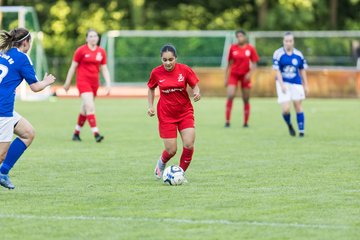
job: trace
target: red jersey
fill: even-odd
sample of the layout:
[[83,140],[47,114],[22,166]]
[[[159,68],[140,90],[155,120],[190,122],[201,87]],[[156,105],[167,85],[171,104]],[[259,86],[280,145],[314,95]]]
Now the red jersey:
[[153,89],[159,86],[160,92],[160,98],[157,107],[157,112],[160,122],[174,123],[182,120],[190,115],[193,116],[194,111],[187,90],[187,85],[193,88],[199,81],[196,75],[191,68],[184,64],[176,63],[174,69],[170,72],[165,69],[163,65],[158,66],[152,70],[148,84],[149,89]]
[[74,55],[73,60],[78,63],[76,74],[76,78],[78,82],[89,82],[92,84],[99,84],[99,79],[100,65],[106,64],[106,53],[104,49],[98,46],[94,51],[90,49],[86,43],[85,45],[81,46],[76,50]]
[[241,46],[237,44],[233,44],[230,48],[228,58],[228,62],[232,61],[231,69],[231,73],[240,75],[244,75],[248,73],[250,70],[250,61],[254,63],[258,62],[259,61],[259,57],[255,49],[252,45],[248,44]]

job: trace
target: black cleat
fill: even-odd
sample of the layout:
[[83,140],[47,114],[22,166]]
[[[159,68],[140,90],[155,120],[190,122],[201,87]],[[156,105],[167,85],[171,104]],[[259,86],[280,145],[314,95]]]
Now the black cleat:
[[300,132],[299,134],[299,138],[300,136],[301,138],[305,136],[303,132]]
[[79,134],[73,134],[72,140],[75,141],[81,142],[81,138],[80,138]]
[[249,128],[249,125],[247,123],[243,125],[243,128]]
[[296,133],[292,125],[289,125],[289,134],[292,136],[296,136]]
[[230,127],[230,123],[228,122],[226,123],[225,124],[225,128],[229,128]]
[[104,136],[103,136],[99,134],[95,134],[95,141],[99,143],[100,142],[104,139]]

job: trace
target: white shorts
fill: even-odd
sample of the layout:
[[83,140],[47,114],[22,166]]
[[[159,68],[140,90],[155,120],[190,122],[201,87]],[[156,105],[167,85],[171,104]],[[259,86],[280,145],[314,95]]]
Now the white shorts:
[[283,93],[280,83],[277,81],[276,82],[276,87],[278,98],[278,103],[280,103],[281,104],[286,102],[304,100],[305,98],[305,92],[303,86],[299,84],[293,84],[285,82],[284,83],[284,84],[286,88],[287,89],[285,93]]
[[22,117],[21,115],[14,111],[13,116],[14,117],[0,117],[0,142],[11,142],[13,138],[15,124],[16,125]]

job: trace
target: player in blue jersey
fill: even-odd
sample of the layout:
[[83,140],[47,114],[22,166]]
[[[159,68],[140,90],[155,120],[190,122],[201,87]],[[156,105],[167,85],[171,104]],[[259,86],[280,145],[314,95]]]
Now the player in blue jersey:
[[[28,121],[16,112],[14,111],[15,93],[16,88],[24,79],[29,85],[32,91],[37,92],[52,84],[55,80],[55,76],[45,74],[43,81],[38,81],[31,61],[27,54],[31,44],[31,36],[29,31],[23,28],[18,28],[8,32],[4,31],[0,31],[0,121],[0,185],[11,190],[15,188],[9,178],[8,174],[23,153],[32,142],[34,138],[34,129]],[[14,133],[18,136],[14,141],[13,138]]]
[[278,103],[281,104],[283,117],[289,129],[290,136],[296,136],[296,132],[292,125],[290,113],[291,102],[293,102],[296,113],[299,132],[299,137],[304,137],[304,125],[305,121],[302,103],[309,91],[306,72],[307,64],[302,53],[294,47],[294,37],[292,33],[288,32],[284,34],[283,42],[283,46],[275,51],[273,57],[273,68],[276,72],[276,86],[278,98]]

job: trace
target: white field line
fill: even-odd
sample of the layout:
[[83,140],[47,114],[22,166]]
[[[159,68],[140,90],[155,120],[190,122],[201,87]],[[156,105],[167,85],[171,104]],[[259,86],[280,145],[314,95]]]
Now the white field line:
[[244,226],[261,226],[265,227],[288,228],[329,229],[345,229],[358,228],[354,226],[342,225],[316,224],[290,223],[271,222],[253,221],[241,221],[219,220],[206,220],[184,219],[160,218],[151,218],[133,217],[97,216],[59,216],[55,215],[51,216],[39,215],[6,214],[0,214],[0,219],[19,219],[24,220],[28,219],[35,220],[43,220],[66,221],[99,221],[122,222],[138,222],[161,223],[170,223],[200,225],[221,225]]

